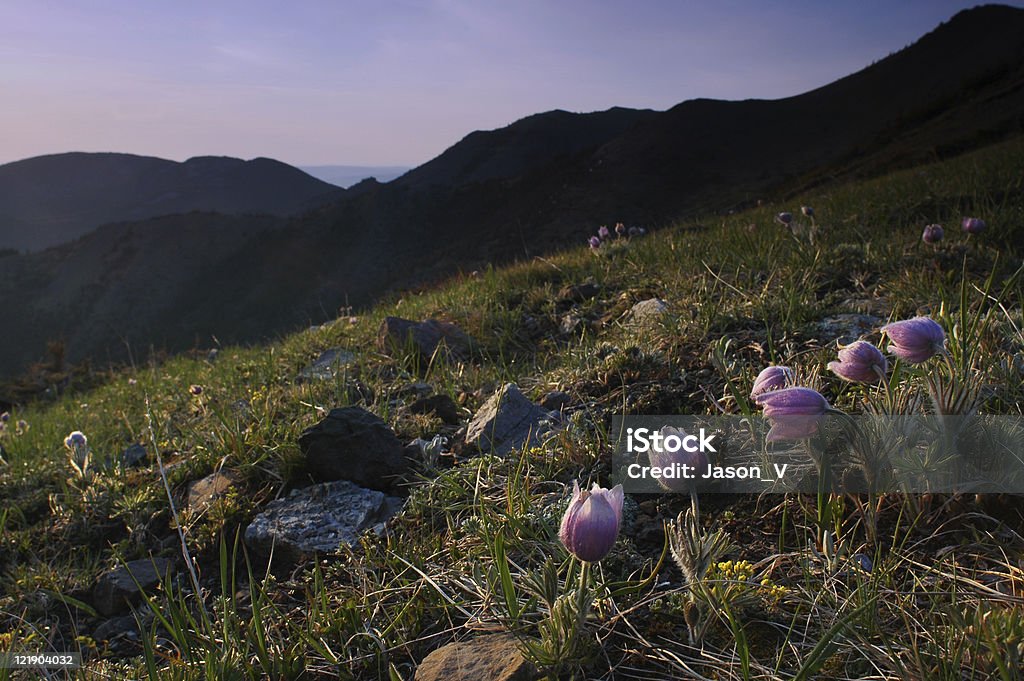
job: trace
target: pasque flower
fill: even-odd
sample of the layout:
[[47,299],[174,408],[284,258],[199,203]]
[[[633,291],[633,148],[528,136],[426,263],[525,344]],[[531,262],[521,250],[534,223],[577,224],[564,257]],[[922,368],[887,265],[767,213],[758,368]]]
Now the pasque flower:
[[793,370],[785,366],[769,366],[761,371],[756,378],[750,395],[751,399],[756,399],[760,395],[767,392],[784,388],[791,384],[794,378],[794,374]]
[[601,240],[605,240],[610,239],[611,233],[607,226],[601,225],[598,231],[598,235]]
[[814,217],[814,209],[810,206],[801,206],[801,211],[804,216],[809,217]]
[[938,224],[930,224],[925,227],[922,235],[922,239],[925,243],[934,244],[942,240],[944,236],[944,231],[942,226]]
[[827,368],[841,378],[848,381],[863,383],[875,383],[884,376],[888,369],[888,362],[879,349],[867,341],[860,340],[842,347],[838,353],[838,360],[827,363]]
[[945,336],[942,327],[936,322],[927,316],[919,316],[912,319],[894,322],[882,327],[881,331],[890,339],[888,350],[900,359],[912,363],[919,363],[923,362],[944,349]]
[[[664,426],[659,430],[662,437],[660,447],[652,447],[648,457],[651,467],[674,470],[676,465],[686,465],[698,470],[703,470],[708,464],[707,455],[701,451],[690,452],[680,446],[671,452],[665,444],[665,438],[675,436],[681,444],[687,433],[681,429],[670,426]],[[681,477],[658,477],[657,481],[661,487],[669,491],[682,492],[692,488],[692,480]]]
[[611,549],[617,538],[621,524],[624,496],[622,486],[617,484],[612,490],[599,487],[595,482],[589,492],[580,490],[578,483],[574,481],[573,495],[561,522],[559,537],[564,546],[575,556],[583,561],[594,562],[601,560]]
[[87,447],[88,442],[86,436],[80,431],[74,431],[65,438],[64,443],[66,448],[73,451],[78,449]]
[[971,217],[965,217],[962,222],[962,229],[971,234],[977,234],[983,231],[986,227],[985,221],[979,218]]
[[789,225],[792,221],[793,217],[790,212],[780,212],[776,217],[777,221],[784,225]]
[[592,249],[598,249],[601,245],[601,241],[600,237],[596,236],[591,236],[588,241],[589,245]]
[[828,402],[818,391],[805,387],[792,387],[760,394],[756,399],[757,404],[763,408],[765,417],[769,419],[772,425],[767,437],[768,441],[805,439],[818,431],[818,420],[831,408]]
[[621,237],[626,235],[627,229],[624,223],[618,222],[615,226],[615,231],[616,235]]

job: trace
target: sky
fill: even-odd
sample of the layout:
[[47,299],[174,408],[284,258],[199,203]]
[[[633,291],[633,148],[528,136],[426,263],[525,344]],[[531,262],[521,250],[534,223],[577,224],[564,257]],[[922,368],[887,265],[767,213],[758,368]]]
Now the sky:
[[532,113],[556,109],[583,112],[618,106],[663,110],[691,98],[781,98],[813,89],[864,67],[909,44],[972,3],[949,0],[659,0],[620,2],[593,0],[424,0],[178,1],[173,2],[0,0],[0,164],[37,155],[70,151],[117,151],[181,160],[197,155],[266,156],[296,165],[339,164],[418,166],[474,130],[499,128]]

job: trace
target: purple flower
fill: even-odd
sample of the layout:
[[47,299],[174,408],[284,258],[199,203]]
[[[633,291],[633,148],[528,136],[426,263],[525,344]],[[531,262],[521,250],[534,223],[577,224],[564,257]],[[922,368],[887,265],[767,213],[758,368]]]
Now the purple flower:
[[791,224],[793,217],[790,212],[781,212],[776,216],[776,220],[782,224],[787,226]]
[[767,437],[767,441],[792,440],[805,439],[818,431],[818,421],[830,407],[826,399],[815,390],[805,387],[792,387],[761,394],[755,401],[763,408],[765,417],[769,419],[772,425]]
[[874,383],[883,378],[888,369],[888,362],[879,349],[870,343],[862,340],[858,340],[851,344],[842,347],[838,353],[838,360],[827,363],[827,368],[841,378],[848,381],[863,383]]
[[616,235],[621,237],[626,235],[627,231],[626,227],[623,223],[619,222],[620,223],[616,223],[615,228]]
[[5,423],[9,421],[10,417],[9,413],[5,411],[1,414],[0,415],[0,422],[1,422]]
[[74,431],[65,438],[64,444],[66,448],[73,451],[87,447],[87,437],[80,431]]
[[631,237],[639,236],[640,235],[640,231],[639,227],[631,226],[628,231],[628,235]]
[[756,400],[758,396],[764,393],[784,388],[791,384],[794,378],[794,374],[793,370],[785,366],[769,366],[761,371],[756,378],[749,397]]
[[804,216],[809,217],[814,217],[814,209],[809,206],[801,206],[801,211]]
[[983,231],[986,227],[985,221],[979,218],[971,217],[963,218],[962,225],[962,229],[971,234],[977,234]]
[[574,489],[572,498],[561,521],[559,537],[564,546],[575,556],[583,561],[594,562],[601,560],[611,549],[617,538],[621,524],[624,497],[622,486],[617,484],[612,490],[601,488],[595,483],[590,492],[581,492],[578,483],[574,481]]
[[[650,466],[670,470],[675,470],[677,465],[686,465],[698,470],[703,470],[709,464],[706,454],[701,451],[690,452],[682,447],[683,440],[687,435],[684,430],[665,425],[659,430],[662,437],[659,448],[652,446],[649,455]],[[689,490],[692,485],[692,480],[681,477],[658,477],[657,481],[661,487],[669,491],[682,492]],[[671,440],[665,441],[671,436]]]
[[607,226],[601,225],[598,231],[598,235],[601,240],[606,240],[610,238],[611,233]]
[[944,235],[944,231],[942,226],[938,224],[930,224],[925,227],[923,233],[922,238],[925,243],[934,244],[942,240]]
[[189,392],[194,396],[200,396],[203,392],[203,386],[193,384],[189,388]]
[[922,363],[944,348],[945,336],[942,327],[929,317],[919,316],[912,319],[894,322],[882,327],[881,331],[890,339],[888,350],[900,359],[912,363]]
[[589,246],[593,249],[598,249],[601,245],[601,239],[597,236],[593,236],[588,239]]
[[638,232],[640,236],[642,236],[646,234],[646,229],[643,227],[638,227]]

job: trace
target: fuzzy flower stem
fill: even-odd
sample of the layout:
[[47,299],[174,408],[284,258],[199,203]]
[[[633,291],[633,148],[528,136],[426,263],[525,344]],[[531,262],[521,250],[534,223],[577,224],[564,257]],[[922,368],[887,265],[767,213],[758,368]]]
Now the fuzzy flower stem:
[[577,596],[577,624],[573,636],[573,649],[575,646],[575,642],[584,630],[586,619],[589,613],[592,603],[592,599],[590,596],[589,585],[590,563],[586,561],[580,561],[581,565],[579,586]]

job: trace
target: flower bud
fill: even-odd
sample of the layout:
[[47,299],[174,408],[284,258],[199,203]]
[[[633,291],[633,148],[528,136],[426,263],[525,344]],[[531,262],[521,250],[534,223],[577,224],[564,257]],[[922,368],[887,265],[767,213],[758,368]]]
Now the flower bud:
[[920,316],[912,319],[894,322],[882,327],[881,331],[890,339],[888,350],[900,359],[912,363],[922,363],[943,349],[945,340],[944,332],[941,326],[929,317]]
[[814,217],[815,213],[813,208],[809,206],[801,206],[801,211],[804,216],[809,217]]
[[598,235],[601,240],[606,240],[610,238],[611,233],[607,226],[601,225],[598,231]]
[[971,217],[963,218],[962,225],[962,230],[971,234],[977,234],[985,230],[986,226],[985,221],[979,218]]
[[791,224],[793,217],[790,212],[781,212],[776,216],[776,220],[782,224],[787,226]]
[[617,538],[621,524],[624,496],[622,486],[618,484],[610,490],[600,487],[595,483],[589,492],[580,490],[578,483],[574,481],[573,495],[562,519],[559,534],[559,538],[567,550],[582,561],[593,562],[601,560],[611,549]]
[[756,378],[750,394],[750,399],[756,399],[760,395],[767,392],[784,388],[791,384],[794,378],[794,374],[793,370],[785,366],[769,366],[761,371]]
[[848,381],[862,383],[876,383],[888,371],[888,362],[879,349],[867,341],[859,340],[851,344],[841,347],[838,354],[839,359],[828,363],[827,368],[841,378]]
[[64,444],[66,448],[73,451],[80,448],[85,448],[87,445],[87,437],[80,431],[74,431],[65,438]]
[[944,236],[944,231],[941,225],[935,224],[930,224],[925,227],[923,232],[922,239],[925,243],[934,244],[942,240]]
[[[703,470],[708,464],[707,455],[700,450],[691,452],[680,446],[688,434],[684,431],[670,426],[665,426],[660,429],[661,438],[659,446],[652,446],[649,455],[650,466],[674,471],[676,465],[685,465],[697,470]],[[671,492],[684,492],[691,489],[693,480],[681,477],[662,477],[657,478],[658,484],[664,489]],[[665,438],[671,436],[678,438],[679,443],[673,451],[666,444]]]
[[589,246],[593,249],[598,249],[601,245],[601,239],[597,236],[593,236],[588,239]]

